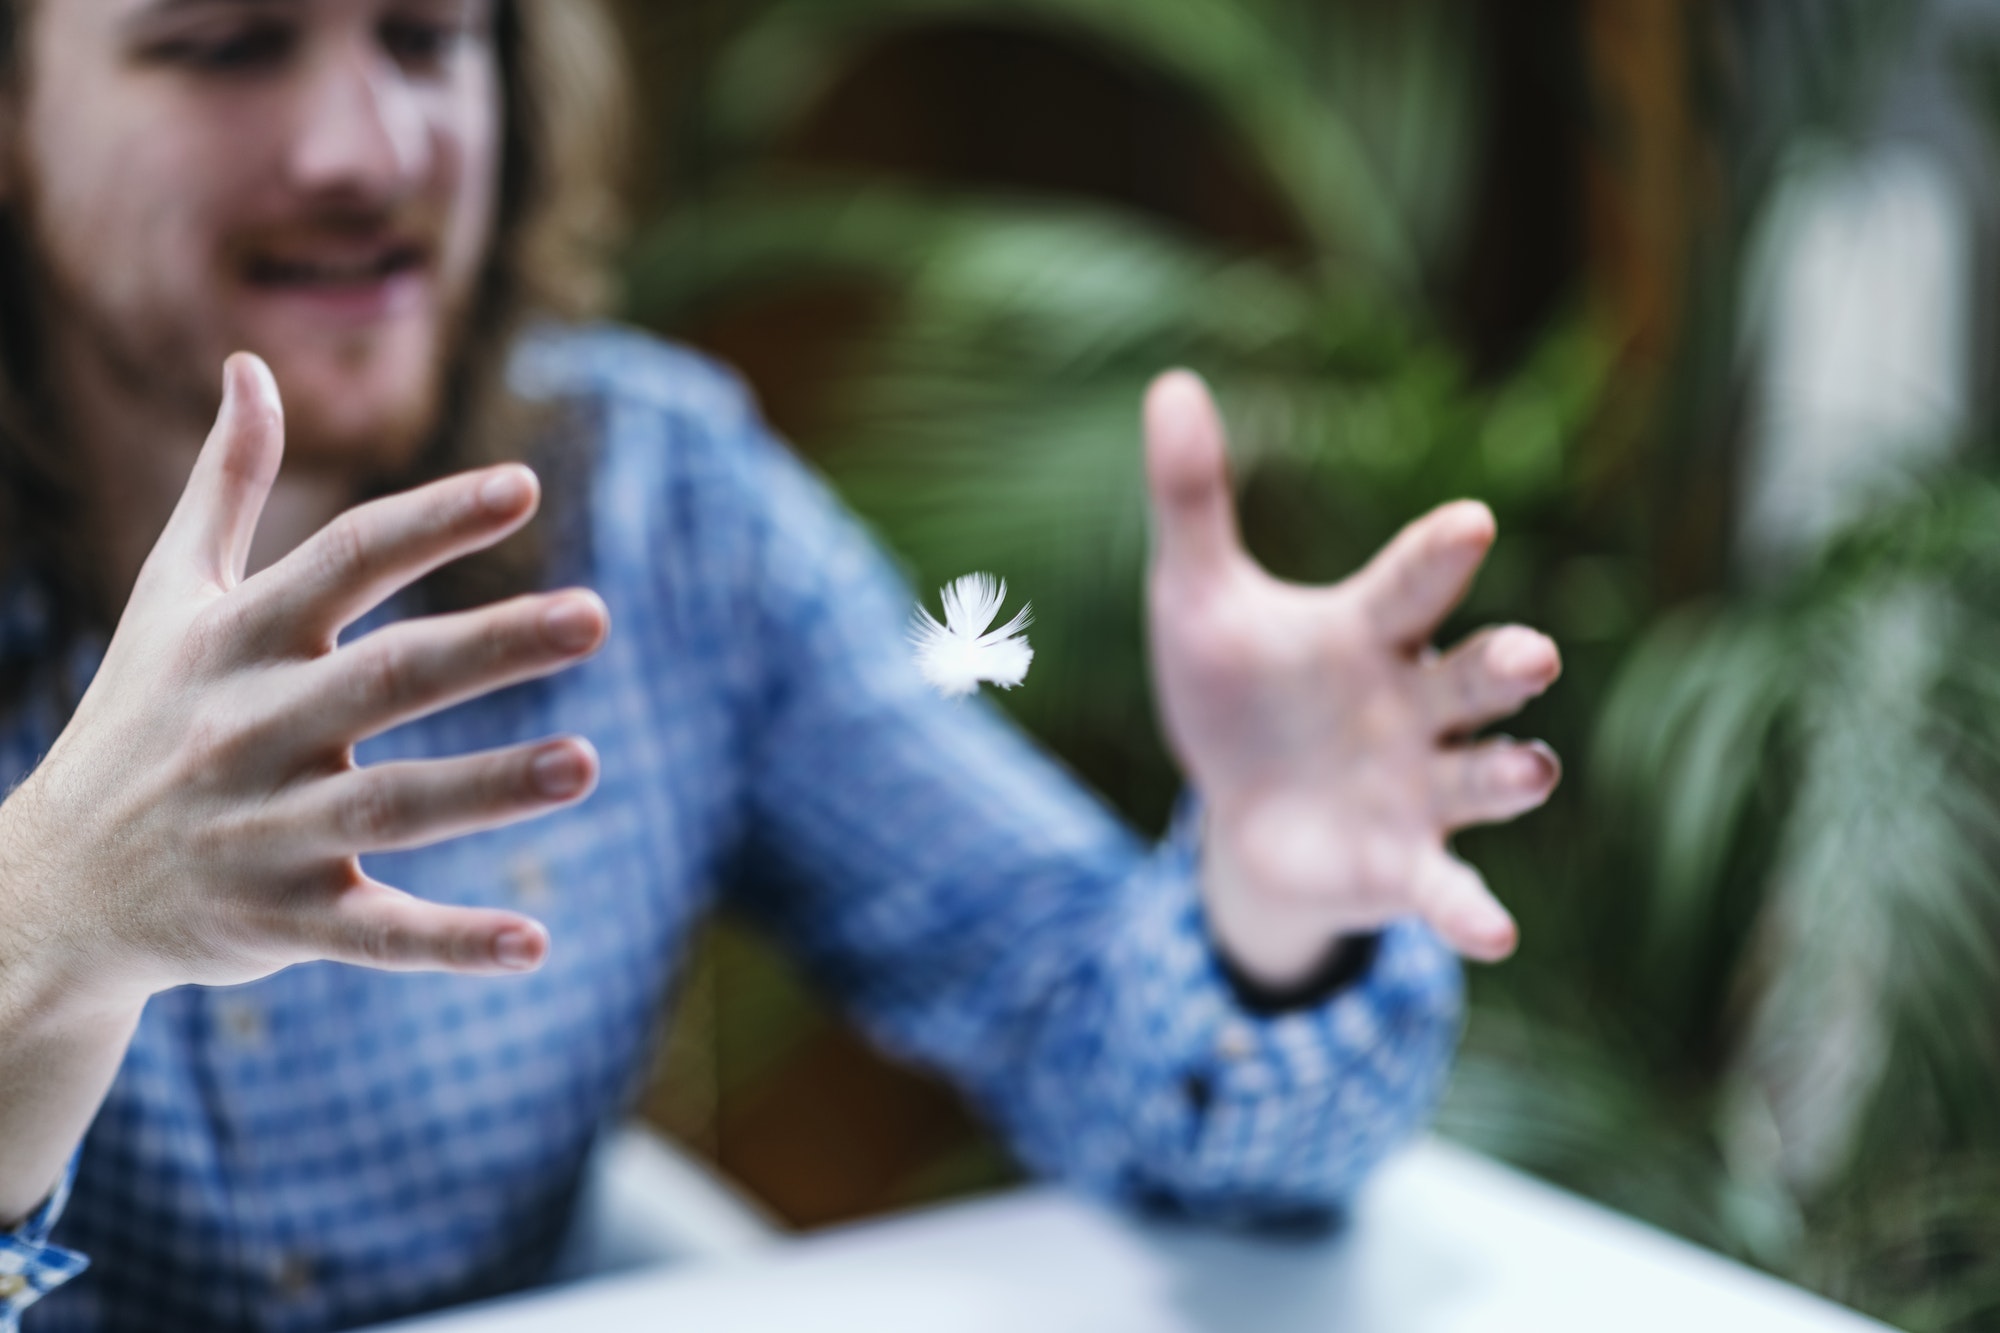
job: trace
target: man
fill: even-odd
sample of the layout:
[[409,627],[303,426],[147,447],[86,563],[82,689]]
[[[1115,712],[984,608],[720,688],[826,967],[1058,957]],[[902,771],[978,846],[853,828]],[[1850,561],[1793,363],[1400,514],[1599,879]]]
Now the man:
[[586,101],[608,70],[579,0],[0,0],[0,446],[7,482],[0,771],[14,787],[0,814],[0,1234],[0,1305],[46,1329],[318,1329],[365,1323],[532,1283],[550,1263],[593,1137],[630,1094],[677,951],[718,892],[789,944],[885,1047],[958,1078],[1032,1165],[1107,1193],[1228,1220],[1332,1209],[1435,1100],[1457,1023],[1456,951],[1489,960],[1511,951],[1514,926],[1445,837],[1539,805],[1557,778],[1541,746],[1464,739],[1554,680],[1554,645],[1520,627],[1485,632],[1443,656],[1426,649],[1493,538],[1483,507],[1451,504],[1414,524],[1364,570],[1332,589],[1277,584],[1244,556],[1232,523],[1220,424],[1199,380],[1167,374],[1144,405],[1157,534],[1150,624],[1164,721],[1199,801],[1165,847],[1145,849],[986,710],[926,693],[901,642],[907,603],[856,528],[766,432],[725,374],[635,334],[579,328],[578,228],[597,215],[584,149],[606,140]]

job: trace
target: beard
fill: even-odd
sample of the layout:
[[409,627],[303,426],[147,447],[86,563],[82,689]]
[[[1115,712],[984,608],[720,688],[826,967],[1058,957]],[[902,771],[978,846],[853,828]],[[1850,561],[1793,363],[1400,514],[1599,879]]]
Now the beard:
[[[189,293],[181,297],[143,284],[123,288],[66,264],[60,241],[42,233],[30,208],[27,219],[38,265],[36,303],[49,342],[93,363],[95,386],[138,406],[166,431],[201,437],[215,420],[221,405],[220,366],[236,350],[254,351],[271,366],[285,409],[285,469],[344,477],[362,485],[378,485],[409,474],[439,432],[455,365],[460,358],[468,293],[446,292],[435,312],[417,328],[315,329],[304,347],[295,340],[272,340],[230,325],[225,297]],[[331,219],[327,225],[355,226],[356,219]]]
[[[415,375],[407,382],[374,397],[364,412],[356,412],[337,392],[313,392],[311,381],[288,375],[288,356],[283,348],[262,348],[253,337],[244,339],[244,349],[260,354],[271,366],[285,401],[287,460],[300,468],[349,474],[359,481],[375,483],[408,475],[441,430],[448,386],[462,338],[453,320],[450,326],[433,329],[422,352],[414,357]],[[369,362],[392,354],[365,335],[359,335],[333,348],[332,359],[360,374]]]
[[[285,468],[350,475],[358,481],[374,481],[407,473],[439,431],[449,376],[461,337],[454,331],[438,330],[416,369],[395,392],[377,394],[362,412],[328,393],[311,391],[293,371],[298,358],[248,335],[223,339],[194,337],[175,321],[137,319],[103,310],[79,293],[51,296],[116,393],[157,413],[162,425],[200,436],[212,425],[221,408],[220,366],[230,352],[246,349],[266,359],[278,383],[285,411]],[[358,370],[385,352],[365,333],[331,349],[334,363]]]

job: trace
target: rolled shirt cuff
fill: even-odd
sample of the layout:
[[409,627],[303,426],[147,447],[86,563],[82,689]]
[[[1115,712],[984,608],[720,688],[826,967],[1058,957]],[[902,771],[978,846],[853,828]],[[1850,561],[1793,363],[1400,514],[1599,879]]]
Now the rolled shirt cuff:
[[50,1236],[66,1204],[75,1176],[77,1158],[74,1154],[47,1201],[20,1226],[9,1232],[0,1232],[0,1333],[12,1333],[19,1328],[21,1314],[47,1293],[83,1272],[90,1262],[85,1255],[50,1244]]

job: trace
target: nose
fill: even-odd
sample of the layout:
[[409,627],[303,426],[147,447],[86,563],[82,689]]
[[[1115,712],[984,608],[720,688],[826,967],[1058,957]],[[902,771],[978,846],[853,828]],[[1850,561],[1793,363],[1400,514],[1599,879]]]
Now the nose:
[[377,202],[398,197],[421,179],[428,166],[429,135],[418,99],[389,63],[373,58],[371,52],[350,49],[329,53],[316,63],[299,106],[300,119],[291,146],[290,174],[295,186],[308,194],[349,198],[359,202]]

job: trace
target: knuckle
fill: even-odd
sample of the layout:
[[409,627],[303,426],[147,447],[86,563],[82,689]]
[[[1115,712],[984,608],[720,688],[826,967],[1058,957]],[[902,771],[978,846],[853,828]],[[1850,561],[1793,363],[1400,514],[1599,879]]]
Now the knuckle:
[[1421,703],[1385,689],[1373,689],[1355,701],[1350,722],[1353,736],[1365,751],[1372,754],[1392,754],[1406,750],[1412,737],[1421,734]]
[[487,767],[482,785],[483,805],[491,809],[544,799],[534,777],[533,766],[537,757],[535,752],[531,752],[496,759]]
[[215,599],[198,611],[187,624],[181,642],[183,666],[197,671],[210,668],[237,655],[249,634],[245,601],[242,597],[226,595]]
[[482,667],[497,667],[523,656],[540,642],[535,611],[519,607],[506,607],[483,613],[473,632],[476,654]]
[[227,821],[202,821],[193,822],[184,832],[181,846],[191,863],[207,865],[228,864],[234,855],[240,854],[242,844],[238,831]]
[[458,928],[429,942],[431,954],[440,962],[466,967],[473,967],[489,961],[492,949],[483,936]]
[[414,667],[409,653],[394,635],[381,636],[358,654],[354,667],[355,685],[361,705],[372,712],[393,708],[404,698],[413,685]]
[[198,779],[234,765],[244,754],[248,737],[244,729],[231,718],[204,711],[189,721],[181,743],[182,767],[190,779]]
[[284,428],[282,410],[277,404],[266,399],[259,398],[240,404],[237,410],[241,413],[240,420],[244,435],[261,440],[281,435]]
[[1505,765],[1488,754],[1475,759],[1462,766],[1454,790],[1454,802],[1462,817],[1479,822],[1492,819],[1509,804],[1515,789],[1507,779]]
[[1440,683],[1441,692],[1459,712],[1477,711],[1485,697],[1490,643],[1483,638],[1479,641],[1468,645],[1468,651],[1451,653],[1441,662],[1433,679]]
[[465,475],[445,478],[389,498],[385,503],[395,505],[399,523],[406,524],[412,535],[421,534],[426,541],[459,539],[477,530],[489,517],[480,500],[478,487],[467,485]]
[[484,474],[472,473],[444,479],[431,494],[425,497],[429,504],[433,520],[440,528],[458,531],[474,529],[491,523],[494,517],[483,499]]
[[382,915],[370,915],[357,924],[350,937],[350,943],[359,958],[372,966],[385,967],[402,962],[408,955],[408,932],[398,923]]
[[371,913],[358,924],[349,941],[358,955],[370,965],[393,970],[442,966],[448,968],[475,962],[479,951],[476,941],[468,940],[459,932],[441,932],[433,928],[428,929],[423,915],[402,911],[386,911]]
[[403,819],[401,804],[387,784],[377,779],[364,777],[355,783],[352,790],[339,806],[339,827],[345,837],[362,845],[376,845],[391,839],[401,830]]
[[339,516],[322,531],[318,561],[329,581],[335,584],[348,584],[366,579],[371,569],[372,546],[361,518],[353,510]]

